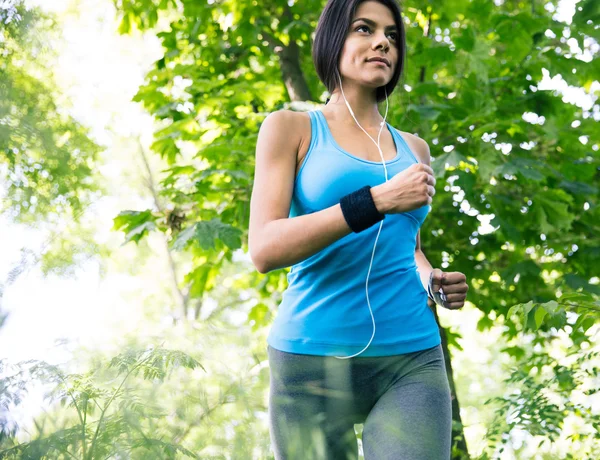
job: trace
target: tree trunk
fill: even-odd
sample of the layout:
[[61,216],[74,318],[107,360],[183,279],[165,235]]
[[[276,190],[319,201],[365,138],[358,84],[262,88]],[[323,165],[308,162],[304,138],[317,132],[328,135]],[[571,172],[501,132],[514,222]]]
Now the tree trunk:
[[458,450],[451,458],[455,460],[470,459],[469,455],[460,412],[460,407],[454,383],[450,352],[449,353],[447,337],[444,329],[440,324],[436,309],[436,307],[431,307],[434,313],[441,337],[441,343],[443,351],[446,370],[451,393],[452,403],[452,441],[454,445],[456,439],[456,446],[453,445],[453,451],[456,449]]
[[281,52],[277,53],[279,55],[282,77],[291,101],[305,101],[313,99],[300,66],[299,50],[295,41],[291,41],[289,46],[284,48]]
[[[282,74],[282,79],[291,101],[306,101],[313,100],[304,75],[301,68],[300,51],[295,39],[291,34],[289,38],[289,45],[285,45],[278,39],[265,27],[260,32],[262,36],[269,44],[269,46],[280,59],[280,67]],[[283,3],[282,17],[285,18],[288,24],[294,21],[293,14],[288,3]],[[272,12],[277,18],[277,10]]]

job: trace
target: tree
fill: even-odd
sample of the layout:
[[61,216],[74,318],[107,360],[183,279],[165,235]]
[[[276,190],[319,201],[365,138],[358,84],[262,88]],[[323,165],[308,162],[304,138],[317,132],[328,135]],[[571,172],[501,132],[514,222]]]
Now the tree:
[[[0,176],[3,186],[1,192],[4,196],[1,212],[15,222],[37,227],[48,226],[49,242],[43,253],[34,257],[34,263],[41,262],[44,273],[69,271],[76,263],[75,252],[94,254],[99,249],[85,233],[79,235],[79,240],[66,241],[64,228],[51,228],[61,222],[77,223],[82,214],[101,192],[98,179],[94,174],[100,148],[89,136],[88,130],[71,117],[65,114],[65,106],[53,76],[51,62],[56,56],[51,44],[58,39],[56,19],[36,9],[27,8],[22,0],[7,0],[0,5],[0,114]],[[66,250],[67,244],[78,248],[70,253]]]
[[[426,139],[431,146],[433,166],[439,184],[432,213],[422,228],[422,249],[434,266],[466,273],[470,284],[469,301],[482,311],[479,330],[503,323],[507,342],[516,343],[502,350],[517,360],[532,353],[517,340],[529,334],[537,345],[548,344],[560,333],[565,331],[576,346],[589,342],[589,330],[597,323],[600,291],[595,269],[600,250],[598,236],[598,129],[591,111],[561,101],[558,94],[537,88],[545,71],[589,92],[600,69],[592,43],[600,16],[593,0],[581,1],[570,25],[555,20],[545,2],[504,2],[501,6],[484,0],[465,2],[404,3],[408,49],[405,83],[391,96],[391,124]],[[120,32],[127,33],[133,26],[145,31],[157,25],[160,15],[169,21],[170,29],[159,33],[165,52],[134,99],[165,124],[151,148],[170,163],[158,193],[172,204],[170,212],[155,210],[125,211],[115,221],[115,228],[122,228],[134,242],[151,231],[166,232],[174,251],[185,251],[194,257],[194,268],[180,281],[188,297],[201,300],[212,288],[224,261],[231,261],[235,250],[247,251],[248,213],[255,141],[260,123],[273,109],[288,108],[302,110],[324,101],[324,89],[311,68],[310,42],[323,2],[278,2],[228,1],[205,3],[181,0],[115,0],[122,16]],[[246,276],[258,286],[256,295],[262,297],[248,317],[258,325],[268,326],[285,285],[287,268],[259,276],[253,271]],[[454,397],[454,458],[468,456],[461,425],[458,397]],[[450,383],[455,394],[450,350],[461,349],[459,334],[450,334],[440,325]],[[566,38],[571,37],[591,56],[572,55]],[[576,373],[575,368],[561,368],[549,361],[556,373]],[[488,219],[492,229],[480,227]]]

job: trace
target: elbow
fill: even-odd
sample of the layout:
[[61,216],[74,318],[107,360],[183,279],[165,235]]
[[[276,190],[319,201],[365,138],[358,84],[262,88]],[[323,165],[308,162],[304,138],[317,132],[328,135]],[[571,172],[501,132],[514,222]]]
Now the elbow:
[[268,273],[270,271],[264,262],[260,252],[258,253],[253,253],[251,250],[250,253],[251,260],[253,264],[259,273],[264,274]]
[[258,272],[262,274],[266,274],[271,270],[264,265],[259,264],[255,264],[255,266]]
[[255,256],[251,253],[250,256],[252,262],[254,266],[259,273],[264,274],[265,272],[261,261]]
[[266,274],[273,270],[273,268],[270,263],[270,258],[268,253],[269,245],[268,240],[265,236],[264,232],[258,233],[259,232],[254,232],[252,237],[249,238],[249,246],[250,256],[253,264],[259,273]]

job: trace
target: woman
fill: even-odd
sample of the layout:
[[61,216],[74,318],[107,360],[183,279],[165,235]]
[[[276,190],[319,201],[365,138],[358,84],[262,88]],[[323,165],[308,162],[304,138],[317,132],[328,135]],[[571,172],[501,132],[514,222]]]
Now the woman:
[[402,74],[405,49],[405,35],[400,9],[395,1],[330,0],[321,14],[313,45],[313,58],[318,75],[333,96],[323,109],[302,113],[283,110],[270,114],[261,125],[257,145],[255,177],[251,203],[249,244],[252,261],[261,273],[289,266],[288,283],[267,340],[270,369],[269,428],[276,459],[357,459],[359,450],[353,424],[364,424],[362,440],[366,460],[398,459],[429,460],[451,458],[451,400],[438,327],[432,309],[436,303],[450,309],[462,308],[468,288],[464,274],[433,269],[420,248],[419,228],[429,212],[435,185],[427,143],[415,136],[397,131],[381,117],[377,103],[387,99]]

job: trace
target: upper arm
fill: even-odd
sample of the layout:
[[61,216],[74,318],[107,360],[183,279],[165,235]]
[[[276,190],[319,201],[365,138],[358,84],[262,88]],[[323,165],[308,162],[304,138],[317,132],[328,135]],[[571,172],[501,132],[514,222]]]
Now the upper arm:
[[429,146],[427,142],[423,139],[414,135],[410,134],[409,135],[406,140],[414,154],[420,162],[431,166],[431,158]]
[[288,110],[279,110],[268,115],[262,123],[259,132],[256,146],[254,182],[250,205],[250,215],[248,243],[251,258],[257,269],[257,259],[263,243],[262,232],[265,226],[271,221],[288,217],[292,198],[298,149],[301,141],[301,134],[294,124],[298,114]]
[[[431,161],[430,150],[427,142],[423,139],[411,134],[408,135],[406,140],[413,152],[419,161],[429,166],[431,165]],[[415,251],[421,251],[420,229],[417,233]]]

